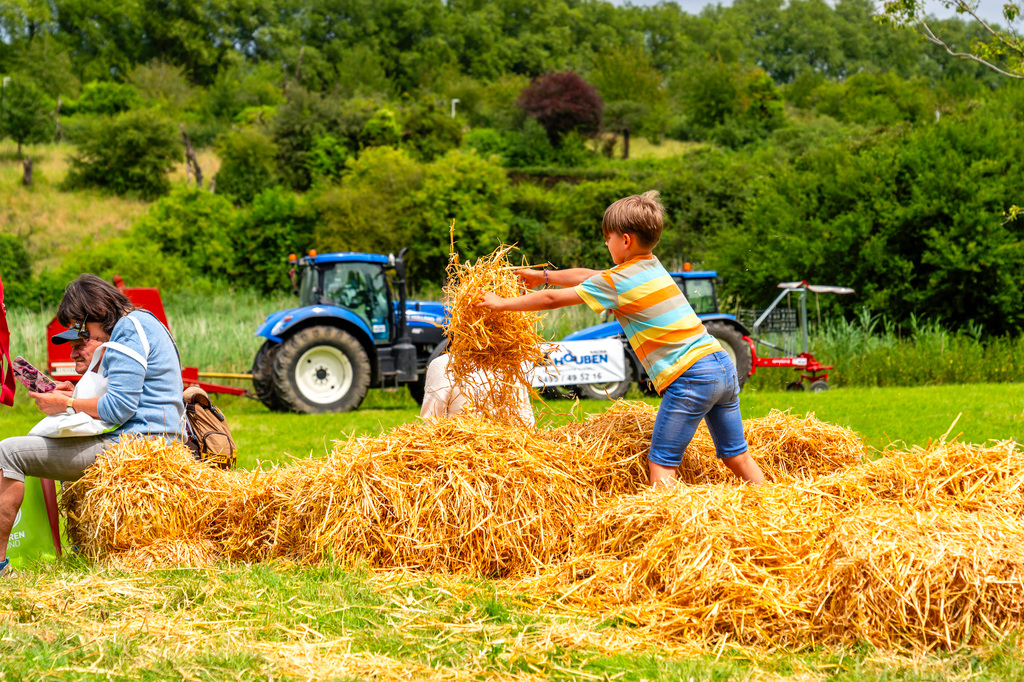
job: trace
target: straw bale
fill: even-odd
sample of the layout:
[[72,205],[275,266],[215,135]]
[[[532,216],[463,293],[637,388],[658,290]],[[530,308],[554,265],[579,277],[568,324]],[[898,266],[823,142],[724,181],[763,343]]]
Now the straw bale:
[[680,478],[712,481],[656,491],[646,489],[646,455],[656,410],[647,404],[621,402],[583,422],[548,431],[498,423],[477,415],[402,425],[377,437],[337,444],[330,455],[278,470],[225,472],[197,462],[182,444],[128,438],[111,448],[64,494],[73,538],[85,553],[134,570],[163,565],[202,565],[223,556],[250,562],[279,558],[312,564],[330,556],[365,560],[375,567],[510,577],[565,606],[638,624],[640,636],[699,649],[727,641],[742,645],[800,647],[868,641],[880,646],[949,648],[1004,634],[1021,625],[1024,603],[1024,455],[1010,441],[987,446],[938,442],[857,465],[863,454],[858,440],[846,429],[778,412],[744,424],[754,455],[774,484],[742,487],[716,460],[706,430],[699,431]]
[[593,613],[614,613],[656,634],[705,648],[724,639],[741,644],[794,647],[847,644],[865,640],[882,647],[922,648],[980,642],[1020,627],[1024,618],[1024,525],[1019,514],[1022,493],[1020,460],[1012,444],[1003,443],[991,448],[942,444],[889,454],[883,459],[794,484],[771,484],[754,488],[723,485],[684,486],[607,500],[582,521],[570,558],[524,585],[557,596],[558,602]]
[[523,425],[519,410],[521,391],[531,385],[530,375],[534,367],[545,362],[544,347],[548,345],[536,331],[541,316],[535,312],[506,311],[501,312],[475,307],[481,292],[492,292],[507,299],[522,295],[522,287],[507,259],[511,246],[504,246],[472,263],[460,263],[453,241],[444,296],[450,314],[445,326],[450,357],[448,367],[454,387],[467,396],[488,394],[488,400],[473,406],[476,411],[500,422]]
[[283,510],[293,499],[295,483],[302,473],[299,469],[274,467],[266,470],[222,472],[223,484],[231,493],[223,499],[210,530],[210,536],[216,540],[227,558],[246,561],[265,561],[275,556]]
[[567,551],[578,510],[595,505],[597,493],[584,475],[591,465],[580,451],[564,450],[527,427],[502,426],[473,415],[401,426],[379,438],[364,438],[335,450],[325,461],[306,463],[292,491],[293,500],[281,519],[280,553],[302,561],[315,561],[327,555],[363,557],[378,567],[404,567],[453,572],[472,571],[496,576],[531,572],[554,561]]
[[657,409],[646,403],[620,400],[614,402],[605,412],[588,415],[583,422],[572,422],[548,432],[538,432],[538,435],[563,443],[567,449],[583,450],[593,469],[592,483],[600,491],[613,494],[629,494],[637,492],[648,484],[647,456],[650,448],[650,440]]
[[819,545],[844,509],[831,495],[785,486],[678,486],[662,491],[649,491],[613,500],[584,519],[570,559],[529,584],[535,588],[560,594],[559,602],[592,612],[611,612],[655,632],[692,644],[706,644],[726,637],[739,644],[799,645],[809,630],[815,592],[805,589],[813,575],[806,558],[817,556]]
[[179,537],[169,537],[160,539],[131,549],[112,552],[107,558],[109,565],[119,569],[131,571],[144,571],[159,567],[192,567],[197,568],[207,566],[215,562],[220,555],[220,546],[208,538],[203,537],[190,539]]
[[223,485],[225,476],[208,465],[197,463],[186,446],[180,442],[125,436],[108,448],[84,474],[82,478],[65,487],[62,502],[68,515],[69,538],[87,557],[96,558],[107,553],[134,550],[161,539],[206,537],[229,490]]
[[1019,627],[1024,613],[1024,525],[1017,516],[1003,513],[970,514],[952,510],[927,513],[877,507],[848,518],[836,527],[822,552],[828,559],[828,573],[816,619],[826,638],[847,643],[864,639],[884,647],[940,647],[950,649],[962,644],[979,645]]
[[766,417],[744,420],[744,433],[750,449],[763,469],[767,466],[771,473],[770,479],[777,482],[812,479],[861,464],[865,461],[863,445],[858,434],[850,429],[818,420],[812,412],[801,418],[779,410],[771,410]]
[[[744,432],[752,455],[769,481],[779,482],[811,479],[860,464],[864,458],[863,446],[856,432],[817,420],[813,414],[802,417],[773,409],[766,417],[744,420]],[[568,424],[550,433],[569,441],[578,440],[596,456],[600,456],[616,467],[611,475],[616,479],[603,485],[601,489],[617,493],[633,493],[647,483],[647,458],[658,408],[643,402],[617,401],[604,412],[588,416],[585,421]],[[733,482],[735,476],[718,461],[714,444],[706,425],[702,421],[684,455],[677,473],[680,481],[689,485]]]

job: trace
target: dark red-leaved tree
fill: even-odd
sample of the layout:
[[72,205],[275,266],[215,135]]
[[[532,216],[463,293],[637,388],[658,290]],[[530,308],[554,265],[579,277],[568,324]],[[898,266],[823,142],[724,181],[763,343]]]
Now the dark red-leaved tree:
[[603,102],[596,89],[572,71],[550,73],[537,77],[520,94],[518,105],[525,113],[534,118],[545,128],[552,143],[556,146],[564,134],[570,131],[591,132],[598,130],[602,124]]

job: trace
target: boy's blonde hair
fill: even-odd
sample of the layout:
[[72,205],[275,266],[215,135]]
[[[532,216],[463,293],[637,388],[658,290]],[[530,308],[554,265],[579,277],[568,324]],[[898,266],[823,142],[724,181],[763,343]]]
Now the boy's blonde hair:
[[663,229],[665,210],[660,200],[659,191],[652,190],[639,195],[633,195],[616,201],[607,208],[603,216],[602,231],[606,237],[613,232],[621,235],[632,233],[643,247],[652,249],[660,239]]

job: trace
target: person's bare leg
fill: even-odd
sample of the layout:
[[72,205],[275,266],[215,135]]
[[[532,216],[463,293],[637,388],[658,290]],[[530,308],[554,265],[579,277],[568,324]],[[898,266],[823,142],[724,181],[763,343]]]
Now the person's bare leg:
[[24,497],[24,482],[4,477],[0,473],[0,561],[6,559],[7,546],[16,518]]
[[760,484],[765,482],[763,473],[754,459],[750,456],[749,450],[739,455],[722,460],[726,467],[730,469],[734,474],[750,484]]
[[674,485],[677,481],[677,467],[668,467],[656,464],[652,462],[648,462],[649,468],[649,478],[652,488],[659,488]]

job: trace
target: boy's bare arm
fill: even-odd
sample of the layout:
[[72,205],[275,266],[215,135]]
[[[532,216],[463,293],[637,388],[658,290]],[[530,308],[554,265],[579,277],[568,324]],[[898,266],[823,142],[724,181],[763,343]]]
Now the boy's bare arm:
[[574,289],[570,288],[548,290],[528,293],[522,296],[511,298],[503,298],[491,292],[482,294],[475,306],[497,311],[531,311],[548,310],[583,303],[582,299]]
[[516,270],[515,274],[521,279],[528,288],[533,288],[547,284],[548,285],[564,287],[574,287],[602,271],[583,268],[572,268],[563,270],[548,270],[546,282],[544,271],[535,269],[524,269]]

